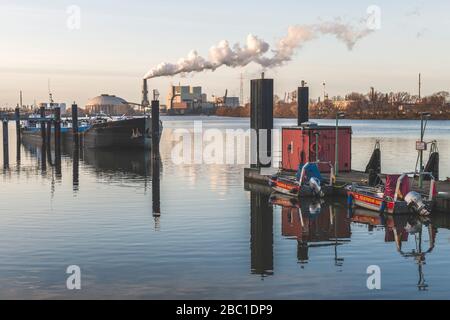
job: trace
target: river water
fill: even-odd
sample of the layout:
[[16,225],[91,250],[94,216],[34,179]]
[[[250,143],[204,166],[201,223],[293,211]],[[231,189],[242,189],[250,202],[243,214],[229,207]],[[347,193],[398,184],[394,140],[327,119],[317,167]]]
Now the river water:
[[[296,205],[282,199],[272,199],[256,190],[246,191],[243,179],[244,164],[174,163],[173,154],[177,132],[181,129],[193,130],[194,122],[201,122],[203,129],[247,129],[250,120],[212,117],[162,117],[164,128],[161,144],[161,162],[153,168],[150,154],[143,152],[82,150],[76,154],[70,146],[64,146],[60,169],[51,164],[39,146],[20,144],[20,161],[17,156],[14,127],[10,122],[9,165],[0,169],[0,298],[53,298],[234,299],[418,299],[449,299],[450,285],[450,215],[440,214],[428,219],[413,217],[381,218],[375,214],[363,211],[348,212],[345,204],[338,200],[325,203],[304,202]],[[417,157],[415,142],[420,134],[420,123],[416,121],[350,121],[343,120],[341,124],[353,126],[352,164],[354,169],[364,169],[377,139],[381,140],[383,172],[394,173],[414,170]],[[441,159],[441,179],[450,176],[450,121],[429,121],[425,140],[438,140]],[[81,290],[67,290],[67,266],[78,265],[81,271]],[[378,266],[381,273],[381,290],[369,290],[367,284],[370,266]],[[276,120],[276,127],[296,124],[294,120]],[[334,124],[321,119],[320,124]]]

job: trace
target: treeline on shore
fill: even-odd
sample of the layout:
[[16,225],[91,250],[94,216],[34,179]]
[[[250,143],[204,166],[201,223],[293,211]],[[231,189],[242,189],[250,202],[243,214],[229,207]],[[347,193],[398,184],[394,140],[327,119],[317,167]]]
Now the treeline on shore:
[[[442,91],[426,97],[420,98],[405,92],[391,93],[387,94],[373,91],[368,94],[351,93],[343,97],[335,97],[321,101],[311,101],[309,113],[311,118],[320,119],[330,119],[335,117],[337,112],[345,112],[348,119],[417,119],[420,112],[430,112],[433,119],[450,120],[450,103],[447,102],[450,95],[447,91]],[[297,103],[294,98],[291,102],[286,102],[275,97],[274,102],[274,117],[279,118],[297,118]],[[250,105],[246,104],[245,106],[236,108],[220,107],[216,109],[216,115],[220,116],[237,117],[250,117]]]

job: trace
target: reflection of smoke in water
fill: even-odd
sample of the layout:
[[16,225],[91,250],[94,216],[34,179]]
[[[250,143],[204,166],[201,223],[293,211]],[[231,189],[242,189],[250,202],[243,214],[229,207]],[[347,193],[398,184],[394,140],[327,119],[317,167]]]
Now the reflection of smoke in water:
[[[321,36],[326,35],[333,35],[339,40],[346,44],[348,49],[352,50],[356,43],[373,31],[366,27],[362,28],[357,28],[347,23],[342,22],[339,18],[334,21],[311,25],[297,26],[293,26],[289,27],[287,35],[283,38],[279,40],[274,49],[270,50],[270,44],[251,34],[247,37],[246,43],[243,47],[238,43],[230,47],[229,41],[223,40],[217,45],[210,48],[207,59],[201,56],[194,50],[190,52],[186,58],[182,58],[176,63],[170,63],[164,62],[149,71],[144,77],[147,79],[165,76],[172,76],[183,73],[200,72],[207,70],[213,71],[222,66],[234,67],[244,67],[252,62],[257,64],[264,68],[271,68],[281,66],[292,59],[295,53],[295,50],[301,48],[304,44]],[[269,51],[272,51],[272,56],[267,56]]]

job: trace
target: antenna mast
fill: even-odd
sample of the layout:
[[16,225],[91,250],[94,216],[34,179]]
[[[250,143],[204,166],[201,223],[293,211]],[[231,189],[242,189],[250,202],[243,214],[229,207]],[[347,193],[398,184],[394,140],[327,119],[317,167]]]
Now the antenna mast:
[[245,105],[244,100],[244,78],[243,73],[241,73],[240,78],[240,102],[241,106],[244,106]]
[[48,85],[49,101],[51,107],[53,103],[54,103],[50,87],[50,79],[48,79]]
[[422,84],[421,73],[419,73],[419,102],[421,102],[421,90]]

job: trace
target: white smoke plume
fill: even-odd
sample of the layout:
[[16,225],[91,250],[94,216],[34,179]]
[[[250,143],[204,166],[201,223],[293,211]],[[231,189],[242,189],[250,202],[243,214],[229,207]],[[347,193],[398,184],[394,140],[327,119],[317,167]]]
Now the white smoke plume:
[[[186,58],[182,58],[176,63],[161,63],[147,73],[144,77],[146,79],[195,72],[201,72],[207,70],[213,71],[222,66],[235,67],[244,67],[253,62],[265,68],[272,68],[284,65],[287,62],[291,61],[297,50],[301,48],[304,44],[318,38],[323,35],[333,35],[345,44],[351,51],[358,41],[370,34],[373,30],[366,28],[357,28],[347,23],[342,22],[339,18],[334,21],[311,25],[295,26],[289,27],[287,35],[278,41],[272,51],[269,44],[256,36],[250,34],[247,38],[245,46],[242,46],[238,43],[230,47],[229,41],[223,40],[217,45],[210,48],[207,59],[201,56],[194,50],[190,52]],[[267,56],[269,51],[271,52],[271,56]]]

